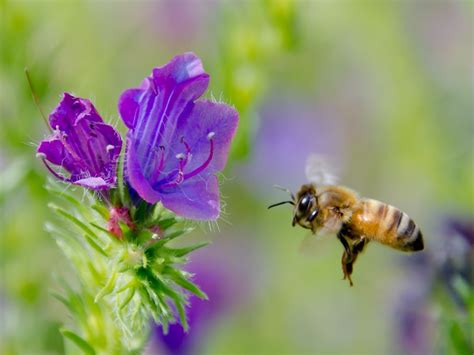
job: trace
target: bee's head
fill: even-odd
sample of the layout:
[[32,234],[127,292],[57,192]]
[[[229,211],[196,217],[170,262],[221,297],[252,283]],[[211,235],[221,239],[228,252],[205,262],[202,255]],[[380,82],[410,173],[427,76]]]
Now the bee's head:
[[318,201],[315,186],[311,184],[303,185],[296,197],[292,224],[294,227],[297,223],[304,228],[309,229],[313,229],[313,223],[312,223],[317,216],[319,211]]
[[269,208],[275,207],[284,204],[292,204],[294,208],[292,224],[294,227],[297,223],[304,228],[313,229],[312,223],[317,216],[319,209],[315,185],[309,184],[307,185],[303,185],[298,193],[295,197],[289,190],[285,189],[285,191],[289,192],[292,200],[283,201],[269,206]]

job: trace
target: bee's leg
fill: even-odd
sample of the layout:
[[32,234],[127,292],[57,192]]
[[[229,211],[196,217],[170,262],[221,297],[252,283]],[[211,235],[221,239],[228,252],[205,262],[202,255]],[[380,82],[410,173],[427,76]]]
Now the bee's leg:
[[363,236],[352,245],[350,259],[345,250],[342,259],[342,266],[344,275],[344,279],[348,279],[351,287],[353,285],[352,281],[350,277],[353,271],[353,266],[356,261],[359,254],[363,251],[365,247],[368,243],[368,239]]
[[369,241],[365,236],[361,236],[359,240],[358,240],[354,243],[352,248],[353,252],[357,253],[358,254],[362,252]]
[[351,279],[351,275],[353,270],[352,265],[354,264],[350,261],[349,260],[349,256],[346,251],[344,251],[342,257],[341,263],[344,276],[343,280],[348,279],[351,287],[353,286],[353,283]]
[[344,248],[346,256],[345,259],[347,262],[351,262],[349,261],[352,260],[352,251],[345,237],[342,232],[341,230],[337,235],[337,237],[342,244]]
[[354,259],[354,253],[345,237],[345,232],[342,228],[341,230],[337,235],[338,238],[344,248],[344,250],[341,261],[344,278],[342,279],[348,279],[351,287],[353,284],[350,276],[352,273],[352,266]]

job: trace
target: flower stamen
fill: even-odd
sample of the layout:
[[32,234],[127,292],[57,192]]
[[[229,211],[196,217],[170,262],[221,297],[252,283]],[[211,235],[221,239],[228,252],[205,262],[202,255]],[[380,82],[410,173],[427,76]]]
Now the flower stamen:
[[[185,157],[182,153],[175,156],[180,160],[176,178],[173,182],[169,182],[169,176],[162,180],[160,185],[164,188],[171,187],[175,187],[181,183],[185,180],[194,176],[200,173],[205,169],[206,169],[212,160],[214,151],[214,146],[213,137],[215,136],[215,132],[211,132],[206,136],[210,143],[210,149],[208,157],[205,162],[191,172],[184,174],[184,168],[187,162],[190,148]],[[174,173],[169,175],[174,175],[175,171]],[[184,140],[181,141],[184,142]]]
[[213,139],[215,135],[215,132],[210,132],[207,136],[208,141],[209,139],[210,145],[210,149],[209,154],[207,159],[202,165],[190,172],[184,175],[185,180],[194,176],[200,173],[205,169],[206,169],[212,160],[214,151],[214,144]]
[[178,173],[174,183],[177,184],[181,183],[184,179],[184,168],[187,162],[187,154],[186,156],[182,153],[175,156],[179,159],[178,168]]
[[[186,156],[182,153],[180,153],[175,156],[179,160],[178,165],[178,169],[177,171],[175,170],[164,179],[159,182],[163,188],[176,186],[182,182],[184,181],[184,168],[187,162],[187,154]],[[167,182],[165,181],[169,181],[171,177],[175,175],[176,174],[175,180],[171,182]]]
[[64,182],[70,183],[73,181],[69,178],[67,178],[59,174],[51,168],[51,167],[47,162],[47,161],[43,155],[45,154],[39,153],[36,156],[41,158],[44,164],[49,171],[54,176],[58,179]]

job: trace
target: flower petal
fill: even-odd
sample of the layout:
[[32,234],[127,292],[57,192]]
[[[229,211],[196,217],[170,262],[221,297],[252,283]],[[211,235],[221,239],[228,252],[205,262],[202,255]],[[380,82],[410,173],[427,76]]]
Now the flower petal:
[[[180,84],[192,79],[202,76],[206,77],[208,82],[208,75],[204,70],[200,58],[190,51],[181,55],[178,55],[171,59],[171,61],[164,66],[153,69],[152,77],[155,84],[158,87],[166,85],[172,85],[172,86]],[[207,84],[206,87],[201,88],[202,92],[196,92],[196,97],[200,97],[207,88]]]
[[96,160],[99,160],[100,166],[100,170],[103,176],[108,176],[108,172],[115,176],[117,163],[121,150],[122,144],[122,140],[118,132],[110,125],[104,123],[100,123],[95,125],[94,131],[96,135],[94,141]]
[[106,182],[103,178],[99,177],[88,177],[90,178],[86,178],[74,181],[71,183],[78,185],[95,190],[108,189],[110,188],[110,184]]
[[144,92],[144,90],[140,89],[130,89],[123,92],[119,98],[118,109],[121,116],[126,126],[131,129],[135,127],[136,117],[140,107],[139,103]]
[[102,119],[92,104],[89,100],[76,97],[68,93],[64,93],[62,99],[59,104],[49,116],[49,120],[51,128],[67,132],[78,120],[85,118],[90,121],[95,122],[102,122]]
[[79,174],[81,170],[81,164],[75,160],[68,152],[64,146],[63,142],[60,139],[53,136],[50,139],[44,140],[41,142],[37,149],[37,153],[43,154],[48,161],[55,165],[61,166],[65,169],[72,174]]
[[187,181],[173,189],[173,193],[162,193],[162,202],[164,206],[182,217],[198,220],[214,220],[218,218],[220,211],[220,205],[218,185],[218,181],[216,176],[211,175],[205,180],[199,179],[195,179],[191,181]]
[[138,160],[136,158],[136,153],[135,148],[133,144],[131,144],[130,131],[127,135],[127,143],[126,162],[127,162],[125,174],[128,181],[133,188],[138,194],[142,199],[152,204],[157,202],[162,198],[159,192],[154,190],[150,184],[149,180],[144,177],[141,167]]
[[164,206],[178,214],[187,218],[202,220],[216,219],[219,215],[219,194],[217,178],[214,173],[224,168],[230,144],[237,126],[238,114],[234,109],[224,104],[207,101],[196,101],[208,87],[209,77],[203,68],[200,59],[191,52],[175,57],[166,65],[153,69],[151,76],[145,79],[141,87],[125,91],[119,101],[119,111],[125,123],[130,129],[127,135],[126,170],[125,174],[131,189],[144,200],[150,203],[162,202]]
[[152,133],[152,137],[160,136],[161,143],[166,146],[170,144],[180,115],[197,99],[205,93],[209,83],[209,75],[204,71],[201,60],[193,53],[187,53],[174,57],[167,65],[153,70],[152,80],[156,87],[159,97],[160,93],[164,100],[161,101],[162,109],[159,130]]
[[158,164],[160,155],[158,149],[160,145],[169,146],[172,141],[179,117],[190,109],[194,100],[201,96],[207,88],[209,80],[208,74],[204,72],[200,59],[192,53],[187,53],[175,57],[166,65],[153,70],[152,75],[148,80],[149,85],[145,81],[141,88],[124,91],[119,103],[119,110],[125,123],[131,127],[129,143],[134,145],[134,149],[129,152],[129,159],[137,159],[144,178],[150,179]]
[[[217,103],[206,100],[196,101],[189,115],[180,118],[171,150],[175,155],[184,151],[185,146],[181,142],[181,136],[191,148],[192,157],[186,166],[186,170],[190,171],[195,169],[208,159],[210,143],[208,137],[209,133],[213,132],[214,151],[212,161],[206,169],[207,173],[212,173],[222,170],[225,166],[231,141],[235,133],[238,122],[238,114],[235,109],[223,103]],[[169,164],[177,164],[172,159],[168,159]]]
[[61,165],[66,155],[65,149],[63,144],[60,139],[52,137],[51,139],[45,140],[41,142],[37,149],[37,153],[44,155],[47,160],[56,165]]

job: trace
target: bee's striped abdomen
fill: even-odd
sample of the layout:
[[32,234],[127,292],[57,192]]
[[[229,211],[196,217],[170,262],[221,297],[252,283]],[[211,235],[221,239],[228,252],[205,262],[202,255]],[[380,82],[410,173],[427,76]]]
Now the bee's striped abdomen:
[[410,251],[416,251],[421,250],[424,248],[422,235],[420,229],[408,215],[394,207],[391,207],[398,211],[399,217],[393,219],[393,223],[396,219],[396,234],[397,240],[403,247],[403,250]]
[[423,239],[419,228],[409,216],[395,207],[376,200],[368,199],[361,200],[361,206],[354,214],[352,218],[352,228],[358,230],[358,233],[372,239],[400,250],[409,251],[417,251],[423,249]]

